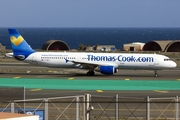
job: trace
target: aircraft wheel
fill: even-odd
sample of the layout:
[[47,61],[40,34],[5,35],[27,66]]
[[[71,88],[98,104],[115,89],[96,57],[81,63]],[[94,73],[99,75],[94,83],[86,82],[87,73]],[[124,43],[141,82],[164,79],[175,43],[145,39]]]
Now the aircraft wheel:
[[154,71],[154,76],[157,77],[158,77],[157,70]]
[[93,71],[88,71],[86,75],[88,76],[92,76],[96,73]]
[[156,74],[153,76],[158,77],[158,75]]

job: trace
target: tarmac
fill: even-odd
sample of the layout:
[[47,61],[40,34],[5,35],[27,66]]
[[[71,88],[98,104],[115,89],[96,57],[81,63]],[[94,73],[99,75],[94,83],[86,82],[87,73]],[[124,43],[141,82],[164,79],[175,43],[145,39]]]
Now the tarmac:
[[42,98],[57,97],[61,96],[85,94],[102,95],[114,95],[118,94],[123,97],[126,96],[139,96],[144,97],[148,96],[157,97],[180,96],[180,73],[179,75],[180,68],[178,67],[174,69],[167,69],[158,71],[158,77],[154,77],[154,71],[144,70],[121,70],[116,74],[108,76],[98,73],[94,76],[86,76],[86,71],[82,70],[70,69],[50,68],[30,65],[25,63],[4,63],[0,65],[0,71],[1,75],[0,82],[0,86],[25,87],[26,89],[26,98],[29,99],[40,97]]
[[[91,105],[95,108],[91,113],[91,117],[97,119],[100,117],[105,119],[106,118],[114,118],[115,114],[115,108],[116,104],[115,100],[115,96],[118,95],[119,101],[119,118],[124,119],[146,119],[147,107],[147,98],[149,97],[152,103],[150,104],[151,118],[174,119],[176,110],[175,107],[176,103],[173,103],[177,96],[180,96],[180,67],[172,69],[166,69],[158,71],[158,77],[154,77],[154,71],[144,70],[119,70],[119,72],[113,75],[105,75],[98,73],[95,74],[95,76],[86,76],[87,71],[83,70],[72,69],[50,68],[30,65],[25,63],[17,62],[19,63],[1,63],[0,66],[0,101],[9,101],[26,99],[25,100],[31,99],[30,101],[26,101],[26,107],[35,108],[39,108],[40,105],[43,110],[45,106],[42,104],[44,99],[50,99],[48,108],[49,114],[48,118],[53,120],[57,118],[61,112],[59,109],[63,111],[67,110],[67,117],[72,117],[73,114],[76,119],[76,109],[75,105],[69,106],[76,97],[87,94],[91,94]],[[72,101],[66,101],[70,99],[61,99],[65,97],[68,98],[68,96],[74,96],[74,98],[71,98]],[[22,103],[17,103],[14,104],[21,106]],[[8,105],[8,103],[5,103],[0,105],[3,107],[3,105]],[[25,87],[25,94],[23,91]],[[157,99],[159,102],[155,103]],[[164,117],[164,111],[166,112]],[[80,105],[84,103],[80,103]]]

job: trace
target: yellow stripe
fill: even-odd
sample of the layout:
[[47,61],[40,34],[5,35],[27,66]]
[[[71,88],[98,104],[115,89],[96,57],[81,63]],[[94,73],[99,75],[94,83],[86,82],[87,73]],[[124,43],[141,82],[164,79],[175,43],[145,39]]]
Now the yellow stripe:
[[75,78],[68,78],[68,80],[73,80]]
[[156,90],[154,90],[154,92],[158,92],[165,93],[169,93],[169,91]]
[[128,78],[124,79],[127,80],[131,80]]
[[30,89],[32,90],[28,90],[31,91],[38,91],[43,89]]
[[104,92],[101,90],[95,90],[98,92]]
[[19,76],[15,76],[17,77],[12,77],[16,79],[20,78],[20,76]]

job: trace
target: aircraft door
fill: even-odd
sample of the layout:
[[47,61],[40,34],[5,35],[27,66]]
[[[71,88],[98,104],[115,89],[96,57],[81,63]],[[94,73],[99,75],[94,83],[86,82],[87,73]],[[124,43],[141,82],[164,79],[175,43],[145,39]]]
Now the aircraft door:
[[32,62],[36,62],[36,56],[34,54],[32,57]]
[[159,64],[159,58],[157,54],[154,61],[154,66],[158,66]]
[[32,58],[32,63],[34,64],[38,64],[37,60],[36,55],[33,55]]
[[80,56],[76,56],[76,60],[78,61],[82,61],[83,58]]

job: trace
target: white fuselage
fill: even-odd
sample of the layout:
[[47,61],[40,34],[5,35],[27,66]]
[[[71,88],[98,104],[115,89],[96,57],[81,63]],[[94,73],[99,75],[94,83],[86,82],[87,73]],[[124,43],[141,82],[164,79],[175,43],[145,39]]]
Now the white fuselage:
[[86,53],[78,52],[80,53],[70,52],[35,52],[28,56],[24,61],[33,64],[37,64],[43,66],[51,67],[68,68],[81,68],[88,69],[90,65],[91,66],[95,64],[101,66],[107,65],[112,66],[113,66],[118,69],[144,69],[149,70],[147,69],[157,70],[167,68],[172,68],[176,67],[176,63],[165,56],[157,54],[141,54],[121,53]]

